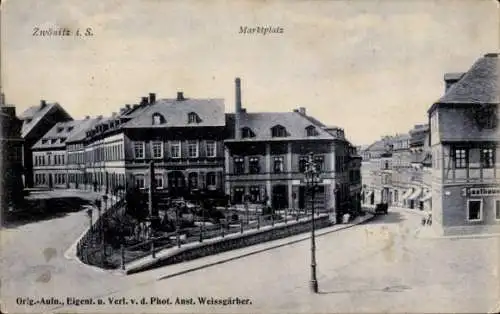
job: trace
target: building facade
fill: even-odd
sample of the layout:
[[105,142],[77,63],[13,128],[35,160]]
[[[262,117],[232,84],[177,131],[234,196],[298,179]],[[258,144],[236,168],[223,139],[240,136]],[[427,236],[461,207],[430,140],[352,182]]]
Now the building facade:
[[[346,139],[342,128],[328,127],[306,114],[306,110],[302,107],[291,112],[273,113],[269,112],[251,113],[242,108],[241,91],[241,81],[237,78],[235,82],[236,94],[235,114],[229,119],[233,124],[231,137],[225,140],[225,191],[234,204],[244,203],[247,199],[253,203],[265,203],[274,208],[304,209],[308,201],[305,178],[306,163],[308,154],[313,153],[321,173],[319,187],[315,194],[314,203],[318,209],[341,215],[342,211],[355,210],[350,206],[357,206],[352,196],[359,201],[361,188],[360,175],[360,159],[357,155],[355,149]],[[351,186],[350,178],[356,179]]]
[[[223,170],[224,164],[223,141],[226,135],[226,117],[224,111],[224,103],[222,99],[199,99],[185,98],[181,91],[176,98],[156,100],[156,95],[152,93],[147,97],[143,97],[139,104],[122,108],[119,113],[98,122],[88,132],[83,144],[85,164],[85,186],[92,189],[109,191],[119,187],[126,188],[136,186],[144,191],[149,185],[150,180],[154,180],[155,189],[171,196],[189,196],[196,193],[213,194],[223,194]],[[149,167],[150,162],[154,162],[154,178],[150,178]]]
[[498,106],[500,93],[498,79],[499,67],[498,54],[492,53],[479,58],[465,74],[445,74],[446,89],[444,95],[428,109],[430,125],[430,142],[432,153],[432,201],[433,225],[438,232],[445,234],[487,232],[500,232],[500,164],[497,157],[500,152],[498,144],[500,137],[498,126]]
[[35,187],[60,188],[70,188],[70,173],[72,174],[73,170],[69,161],[68,147],[72,147],[67,144],[68,139],[71,140],[72,136],[88,128],[93,121],[89,118],[82,120],[72,120],[55,124],[40,140],[33,145],[31,149],[32,153],[33,174]]
[[21,136],[22,121],[16,117],[16,110],[14,106],[5,103],[4,95],[2,94],[0,98],[0,124],[1,128],[0,139],[2,156],[0,168],[2,173],[0,183],[0,194],[2,213],[7,209],[14,209],[19,205],[22,200],[23,195],[22,164],[22,150],[24,141]]
[[23,171],[25,187],[34,187],[33,164],[33,159],[32,146],[36,144],[49,130],[53,128],[56,123],[73,120],[71,116],[66,112],[60,104],[56,103],[49,103],[44,100],[41,100],[39,105],[30,107],[23,112],[19,117],[23,121],[21,135],[24,141],[23,150],[23,162],[24,171]]

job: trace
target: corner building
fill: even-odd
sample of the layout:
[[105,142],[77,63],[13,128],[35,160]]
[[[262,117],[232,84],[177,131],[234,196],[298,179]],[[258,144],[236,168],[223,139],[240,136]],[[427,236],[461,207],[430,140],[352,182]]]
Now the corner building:
[[430,141],[432,152],[432,199],[433,225],[440,234],[459,234],[489,232],[500,233],[500,164],[497,157],[500,153],[499,141],[500,137],[498,126],[499,82],[499,61],[497,53],[490,53],[478,59],[467,72],[462,74],[456,73],[445,75],[446,89],[444,96],[431,106],[428,112],[430,123]]
[[[360,180],[360,159],[356,154],[356,149],[346,140],[343,129],[335,127],[328,127],[306,113],[306,109],[302,107],[291,112],[267,112],[249,113],[242,107],[241,92],[241,81],[237,78],[235,82],[236,99],[235,114],[229,116],[231,135],[225,142],[225,190],[234,204],[243,203],[247,197],[251,203],[265,203],[276,209],[288,208],[297,209],[309,208],[309,198],[306,194],[305,174],[307,155],[312,152],[320,168],[321,178],[318,190],[315,195],[315,207],[321,211],[326,211],[340,215],[354,206],[359,207],[361,185]],[[350,178],[358,178],[350,185]]]

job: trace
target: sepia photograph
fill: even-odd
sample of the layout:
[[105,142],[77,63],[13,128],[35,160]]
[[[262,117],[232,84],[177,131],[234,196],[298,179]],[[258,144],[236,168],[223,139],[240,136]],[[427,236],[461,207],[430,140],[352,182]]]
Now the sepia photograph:
[[5,0],[0,5],[0,97],[1,145],[0,313],[500,313],[500,168],[499,85],[500,4],[494,0],[235,0],[88,0]]

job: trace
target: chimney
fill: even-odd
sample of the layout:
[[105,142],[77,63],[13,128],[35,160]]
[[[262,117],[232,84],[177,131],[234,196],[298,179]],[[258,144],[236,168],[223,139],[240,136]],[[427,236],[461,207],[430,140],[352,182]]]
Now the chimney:
[[6,94],[2,93],[0,95],[0,106],[2,106],[6,105],[5,99],[5,95]]
[[141,100],[140,105],[143,106],[148,104],[148,97],[141,97]]
[[300,107],[299,106],[298,111],[301,115],[306,115],[306,108],[304,107]]
[[124,108],[120,108],[119,113],[121,114],[125,114],[123,113],[127,110]]
[[242,111],[241,89],[241,80],[238,76],[235,80],[235,139],[241,139],[240,115]]
[[40,109],[42,109],[46,107],[46,103],[47,104],[45,100],[41,100],[40,103]]
[[132,108],[135,109],[139,107],[139,105],[138,104],[134,104]]
[[85,120],[91,119],[89,118],[91,117],[87,115],[86,117],[85,115]]
[[154,104],[156,101],[156,94],[154,93],[149,93],[149,104]]
[[183,92],[177,92],[177,96],[176,100],[178,101],[182,101],[185,100],[184,95],[183,97]]
[[103,115],[98,115],[97,119],[100,120],[103,118]]

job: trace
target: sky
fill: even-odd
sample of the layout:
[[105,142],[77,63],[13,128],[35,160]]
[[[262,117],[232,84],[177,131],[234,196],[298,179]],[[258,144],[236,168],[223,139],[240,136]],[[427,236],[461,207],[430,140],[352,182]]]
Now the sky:
[[[346,136],[356,145],[369,144],[385,135],[408,132],[414,124],[427,123],[426,111],[444,92],[443,73],[467,71],[476,60],[486,53],[499,51],[499,15],[498,2],[493,0],[440,0],[278,1],[248,0],[244,1],[102,0],[8,0],[2,2],[1,35],[1,87],[8,103],[15,105],[19,113],[44,99],[50,102],[58,102],[76,119],[89,115],[110,115],[125,104],[139,103],[140,97],[154,91],[158,98],[173,98],[179,90],[188,98],[225,98],[226,113],[234,111],[234,77],[241,77],[243,105],[248,112],[289,111],[299,107],[307,107],[307,113],[327,124],[345,128]],[[33,36],[34,28],[47,29],[67,28],[73,32],[91,27],[93,36]],[[283,28],[283,34],[239,34],[240,26],[270,26]]]

